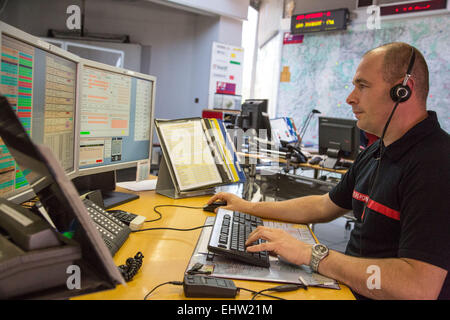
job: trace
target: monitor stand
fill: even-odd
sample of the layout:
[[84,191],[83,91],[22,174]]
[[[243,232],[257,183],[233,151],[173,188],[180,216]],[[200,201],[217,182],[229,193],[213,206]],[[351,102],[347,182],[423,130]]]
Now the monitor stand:
[[321,165],[325,168],[334,169],[339,160],[339,156],[340,150],[338,149],[327,148],[327,157],[324,161],[323,165]]
[[322,165],[324,168],[333,169],[335,168],[337,163],[339,160],[340,159],[329,157],[327,157],[324,161],[323,165]]
[[100,173],[89,175],[76,177],[72,181],[80,195],[84,194],[91,191],[100,190],[102,195],[105,210],[119,205],[139,198],[139,196],[135,194],[126,193],[114,191],[116,186],[116,182],[115,171],[107,171],[109,172]]

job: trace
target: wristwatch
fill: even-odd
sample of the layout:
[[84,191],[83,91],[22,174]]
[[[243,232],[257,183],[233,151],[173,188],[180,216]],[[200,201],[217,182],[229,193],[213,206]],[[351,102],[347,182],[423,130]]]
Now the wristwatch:
[[314,272],[318,272],[318,267],[321,260],[328,256],[329,252],[329,251],[328,247],[322,244],[314,244],[312,248],[312,253],[311,257],[310,266]]

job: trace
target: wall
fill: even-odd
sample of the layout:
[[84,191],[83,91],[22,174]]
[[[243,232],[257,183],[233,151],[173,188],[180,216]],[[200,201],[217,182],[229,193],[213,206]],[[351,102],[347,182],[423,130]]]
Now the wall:
[[[430,90],[427,102],[427,109],[436,111],[441,125],[445,131],[450,132],[450,120],[448,108],[450,97],[450,45],[448,41],[450,37],[450,14],[425,17],[393,20],[381,22],[381,30],[368,30],[366,24],[358,24],[352,25],[345,31],[315,33],[305,34],[301,44],[287,44],[283,46],[281,67],[288,67],[290,72],[290,81],[279,83],[279,89],[277,111],[277,116],[292,116],[298,128],[302,126],[310,110],[317,109],[321,111],[322,115],[343,118],[354,118],[351,107],[345,102],[353,87],[352,82],[354,74],[363,54],[367,51],[385,43],[396,41],[401,41],[409,43],[421,51],[427,61],[430,74]],[[317,144],[318,121],[316,116],[311,122],[304,139],[305,143]]]
[[293,14],[305,13],[324,10],[330,10],[342,8],[347,8],[351,11],[355,9],[357,0],[318,0],[314,1],[306,0],[295,0],[295,8]]
[[146,0],[158,3],[163,3],[175,6],[179,5],[181,6],[185,6],[189,9],[198,9],[203,11],[210,12],[223,16],[235,19],[245,20],[247,16],[247,9],[249,5],[250,0]]
[[[85,28],[87,32],[97,33],[128,34],[132,42],[151,48],[151,61],[141,61],[141,64],[150,65],[150,73],[157,77],[156,102],[155,117],[164,118],[176,118],[197,116],[201,115],[201,110],[206,107],[209,81],[209,67],[212,41],[229,42],[234,45],[240,45],[242,26],[241,21],[215,16],[204,16],[145,1],[89,0],[86,4]],[[72,4],[82,5],[80,0],[15,0],[9,1],[0,19],[5,22],[36,36],[46,36],[48,29],[66,30],[66,8]],[[194,102],[194,98],[199,98],[199,103]]]

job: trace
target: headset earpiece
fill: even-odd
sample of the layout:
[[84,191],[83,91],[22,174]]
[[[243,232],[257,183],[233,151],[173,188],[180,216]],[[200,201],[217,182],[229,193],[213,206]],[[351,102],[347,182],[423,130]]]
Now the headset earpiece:
[[401,84],[399,84],[390,89],[390,95],[393,101],[396,102],[404,102],[408,100],[410,98],[411,94],[411,90],[409,86]]
[[397,85],[392,88],[391,87],[390,94],[391,98],[394,102],[398,102],[398,103],[407,101],[410,97],[412,92],[410,87],[407,84],[408,81],[411,75],[413,66],[415,61],[415,51],[413,47],[410,49],[412,50],[410,59],[406,73],[405,77],[402,83]]

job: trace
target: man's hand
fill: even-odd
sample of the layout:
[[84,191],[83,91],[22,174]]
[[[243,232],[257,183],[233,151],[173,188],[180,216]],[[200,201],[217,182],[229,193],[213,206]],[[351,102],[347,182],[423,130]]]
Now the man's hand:
[[301,264],[309,265],[311,257],[311,250],[312,246],[294,238],[294,237],[284,230],[275,228],[271,228],[259,226],[250,234],[246,242],[246,245],[250,245],[258,239],[266,240],[266,242],[261,244],[247,247],[247,251],[252,252],[267,251],[280,256],[290,262],[297,265],[303,265]]
[[[243,212],[245,213],[248,212],[251,203],[233,194],[224,192],[219,192],[209,199],[207,203],[208,205],[211,204],[216,201],[224,201],[228,204],[225,206],[221,206],[220,208],[228,210]],[[215,209],[216,214],[218,209]]]

